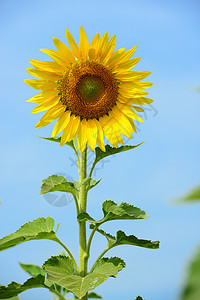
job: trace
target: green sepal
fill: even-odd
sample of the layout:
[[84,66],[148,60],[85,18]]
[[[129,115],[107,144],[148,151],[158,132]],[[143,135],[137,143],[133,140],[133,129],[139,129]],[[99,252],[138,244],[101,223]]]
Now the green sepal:
[[21,293],[29,289],[41,287],[48,288],[44,283],[45,277],[41,275],[36,276],[38,277],[33,277],[28,279],[24,284],[20,284],[16,282],[12,282],[7,286],[0,285],[0,299],[9,299],[9,298],[18,296]]
[[[132,235],[127,236],[124,232],[120,230],[116,232],[116,237],[115,237],[110,234],[105,232],[104,230],[100,229],[97,228],[97,231],[104,236],[105,236],[108,242],[108,244],[107,248],[111,249],[112,248],[121,245],[132,245],[146,248],[153,249],[158,249],[159,247],[159,241],[155,241],[140,239],[139,240],[136,236]],[[91,224],[89,228],[93,229],[95,225]]]
[[141,210],[141,209],[127,203],[123,202],[119,205],[113,201],[109,200],[107,200],[102,204],[102,208],[104,216],[105,217],[98,221],[96,221],[87,213],[82,213],[78,215],[78,219],[81,221],[88,221],[92,223],[94,223],[98,225],[102,224],[108,221],[115,220],[129,220],[146,219],[147,217],[145,211]]
[[53,232],[54,222],[55,222],[53,218],[49,217],[45,218],[41,217],[34,220],[25,224],[16,231],[16,232],[9,235],[0,239],[0,251],[4,250],[17,245],[24,242],[32,240],[47,239],[55,241],[57,240],[57,238],[54,231]]
[[70,182],[67,181],[65,177],[56,175],[52,175],[42,181],[42,184],[40,194],[44,194],[56,191],[65,192],[73,194],[75,196],[77,196],[78,190],[75,188],[74,183]]
[[140,296],[137,296],[135,300],[142,300],[144,299]]
[[106,151],[105,152],[103,151],[98,147],[95,148],[95,159],[92,168],[93,169],[96,164],[101,160],[108,156],[116,154],[130,150],[134,149],[142,144],[141,142],[140,144],[134,145],[128,145],[122,146],[118,148],[112,147],[110,145],[106,145],[105,148]]
[[35,276],[41,275],[45,276],[45,272],[44,269],[43,269],[39,266],[31,264],[26,264],[19,262],[20,267],[26,272],[33,277],[37,277]]
[[93,272],[88,274],[84,278],[76,274],[73,262],[70,257],[62,256],[54,256],[45,262],[43,266],[47,274],[47,279],[65,288],[73,293],[79,299],[83,297],[88,291],[94,289],[110,277],[116,277],[119,271],[123,269],[125,265],[124,261],[119,258],[114,257],[112,258],[103,258],[98,261],[95,266]]
[[[65,145],[69,146],[75,151],[77,151],[77,137],[74,138],[74,139],[69,142],[65,143]],[[56,136],[54,137],[40,137],[40,138],[51,141],[59,143],[61,142],[61,136]]]

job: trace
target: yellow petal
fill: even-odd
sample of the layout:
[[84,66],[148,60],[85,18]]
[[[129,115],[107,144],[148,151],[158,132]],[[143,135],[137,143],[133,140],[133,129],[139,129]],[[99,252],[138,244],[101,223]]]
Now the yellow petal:
[[34,108],[31,112],[32,113],[36,113],[41,112],[47,110],[52,107],[56,105],[58,102],[60,98],[61,97],[57,96],[55,97],[50,100],[45,101],[44,103],[40,104]]
[[145,123],[144,122],[131,108],[127,105],[123,104],[119,102],[117,102],[117,105],[120,110],[126,115],[131,118],[140,122],[141,122]]
[[129,60],[135,52],[137,48],[137,46],[134,46],[134,47],[126,51],[125,51],[120,60],[120,62],[123,62]]
[[105,152],[106,151],[104,141],[103,129],[102,128],[100,122],[95,119],[94,120],[97,126],[97,144],[101,150]]
[[[140,90],[142,89],[141,86],[136,83],[134,82],[136,81],[124,81],[126,82],[121,82],[123,83],[119,85],[119,89],[122,89],[128,91],[135,89],[134,90],[138,89],[136,90]],[[119,80],[117,77],[116,75],[116,80]]]
[[153,83],[140,81],[126,80],[120,80],[118,77],[118,73],[116,76],[116,80],[119,81],[121,81],[123,83],[123,87],[127,87],[125,88],[131,87],[137,89],[145,89],[150,87],[154,84]]
[[79,50],[81,54],[82,58],[86,60],[88,56],[89,44],[89,42],[86,34],[82,26],[80,28],[80,33],[79,46]]
[[65,109],[65,107],[60,103],[58,103],[58,104],[51,108],[47,111],[36,125],[36,128],[40,128],[45,126],[52,122],[54,120],[58,118],[64,113]]
[[59,91],[53,91],[49,90],[51,91],[45,91],[38,94],[34,96],[28,100],[26,100],[26,102],[41,103],[46,102],[46,100],[49,100],[56,96],[57,96],[58,92]]
[[143,111],[145,110],[140,107],[132,105],[133,108],[138,112],[145,112]]
[[81,60],[81,58],[79,50],[77,45],[73,37],[70,32],[67,29],[65,30],[67,39],[69,44],[72,51],[72,52],[78,60]]
[[119,143],[123,144],[123,140],[119,132],[119,129],[114,120],[114,119],[109,116],[104,116],[99,119],[99,121],[102,127],[104,135],[109,142],[116,148],[118,147],[118,143]]
[[101,40],[99,33],[96,33],[91,43],[90,48],[88,52],[88,57],[89,55],[90,60],[92,60],[96,58],[96,54],[98,51],[100,44],[100,38]]
[[144,97],[139,97],[137,98],[133,98],[127,99],[129,100],[125,103],[128,105],[134,104],[139,105],[145,105],[150,104],[154,101],[152,99]]
[[113,35],[113,36],[108,43],[105,50],[102,53],[100,58],[100,62],[104,62],[110,55],[113,52],[116,45],[116,35]]
[[90,46],[90,48],[98,50],[100,43],[101,38],[100,37],[99,33],[96,33],[95,36],[94,36]]
[[60,65],[64,66],[68,65],[65,60],[61,58],[58,52],[58,51],[47,49],[41,49],[39,50],[45,53],[51,57],[54,61]]
[[[111,114],[110,112],[110,117],[111,117],[115,120],[115,124],[114,127],[117,128],[117,129],[119,133],[124,135],[131,139],[132,137],[132,133],[131,135],[132,130],[132,127],[131,130],[131,131],[129,130],[127,128],[122,120],[122,116],[125,116],[123,117],[127,118],[120,110],[120,114],[117,114],[116,115],[116,110],[114,111],[112,110]],[[120,137],[119,143],[123,143],[123,139],[121,138],[121,134]],[[131,127],[131,126],[129,124],[129,127]],[[118,117],[116,116],[118,115]],[[127,123],[128,125],[128,122]]]
[[109,36],[108,32],[106,32],[102,37],[101,39],[100,37],[100,44],[96,55],[97,59],[100,58],[101,54],[104,53],[104,52],[106,48],[106,46],[108,42]]
[[55,37],[53,37],[53,40],[54,44],[56,47],[61,57],[65,60],[70,63],[74,63],[76,62],[74,56],[69,48],[63,43],[58,39]]
[[118,122],[117,122],[113,120],[112,124],[113,123],[112,129],[113,135],[113,137],[111,138],[116,139],[117,142],[121,144],[122,144],[124,143],[120,133],[120,128]]
[[70,118],[70,112],[68,111],[66,112],[59,118],[55,124],[55,125],[52,132],[52,137],[56,136],[57,135],[68,125]]
[[141,80],[145,78],[151,74],[151,72],[149,71],[129,71],[131,72],[119,73],[117,74],[117,78],[118,78],[124,81],[126,80],[129,81],[132,79],[133,80]]
[[137,132],[134,122],[131,118],[128,118],[129,121],[135,133],[137,133]]
[[133,99],[129,97],[131,96],[129,96],[125,95],[127,96],[120,94],[118,94],[118,101],[120,101],[122,103],[127,103],[131,100],[129,99]]
[[136,57],[138,58],[131,59],[128,61],[119,63],[116,67],[115,69],[116,71],[119,70],[129,70],[131,69],[140,61],[141,57]]
[[128,119],[129,119],[126,115],[119,110],[117,106],[116,105],[112,111],[112,114],[114,118],[115,118],[119,125],[120,131],[121,133],[131,139],[132,138],[131,131],[133,134],[134,130],[130,123]]
[[68,124],[63,131],[63,132],[60,145],[62,146],[73,139],[74,139],[77,134],[79,128],[80,122],[80,117],[75,117],[74,115],[70,117],[70,120]]
[[94,60],[96,57],[96,50],[92,48],[90,48],[88,52],[88,55],[90,60]]
[[127,97],[132,98],[136,98],[148,95],[148,92],[141,90],[133,90],[135,89],[130,90],[121,88],[120,90],[119,88],[119,95],[122,95],[125,99],[126,97],[129,98]]
[[60,65],[55,62],[49,61],[43,61],[33,60],[28,61],[30,62],[32,66],[38,69],[45,71],[51,72],[55,72],[61,75],[63,74],[61,73],[67,69],[65,67]]
[[34,89],[41,90],[53,90],[58,87],[58,84],[55,82],[46,80],[30,79],[25,79],[24,82],[28,85],[34,88]]
[[84,150],[86,146],[87,140],[87,122],[84,118],[80,123],[80,125],[78,135],[78,145],[79,151],[81,154]]
[[38,78],[44,79],[52,81],[56,81],[60,79],[60,76],[54,72],[49,72],[35,69],[31,68],[26,68],[27,72],[33,76],[34,76]]
[[87,135],[88,145],[91,151],[93,152],[95,148],[97,137],[97,127],[95,121],[91,119],[89,119],[87,123]]
[[145,89],[150,87],[154,84],[150,82],[136,81],[134,82],[141,87],[143,89]]
[[114,68],[120,59],[121,56],[125,49],[126,48],[122,48],[120,49],[119,49],[111,54],[110,58],[108,60],[105,65],[108,67],[113,68]]

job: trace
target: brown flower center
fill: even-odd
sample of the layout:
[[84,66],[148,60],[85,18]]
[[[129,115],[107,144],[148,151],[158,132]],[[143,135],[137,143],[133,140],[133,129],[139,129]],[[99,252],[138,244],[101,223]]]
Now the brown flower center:
[[96,62],[87,61],[85,62],[79,62],[66,71],[60,83],[61,100],[66,109],[70,111],[74,114],[82,118],[91,119],[95,118],[97,119],[109,113],[109,112],[113,107],[116,103],[118,94],[118,85],[116,80],[112,72],[103,65]]

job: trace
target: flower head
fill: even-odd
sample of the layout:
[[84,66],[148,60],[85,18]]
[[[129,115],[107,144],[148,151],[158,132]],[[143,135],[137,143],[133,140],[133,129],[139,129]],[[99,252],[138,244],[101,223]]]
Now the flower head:
[[66,29],[66,34],[70,49],[58,39],[54,37],[53,40],[57,50],[39,49],[49,55],[54,61],[43,61],[31,60],[30,63],[34,68],[26,69],[29,73],[39,79],[30,79],[24,80],[27,84],[41,92],[27,101],[39,104],[31,111],[34,113],[47,111],[36,125],[37,129],[45,126],[57,119],[52,132],[53,137],[63,131],[61,141],[61,146],[78,136],[78,143],[79,151],[83,152],[87,143],[93,152],[96,144],[105,152],[104,137],[115,147],[124,143],[121,134],[126,136],[131,139],[133,134],[136,130],[133,120],[144,122],[136,113],[144,111],[139,105],[149,104],[154,101],[145,97],[149,94],[143,89],[150,87],[152,83],[141,81],[151,73],[148,71],[134,71],[130,70],[139,62],[140,57],[130,59],[136,50],[136,46],[126,51],[123,47],[115,52],[116,38],[115,34],[109,41],[109,36],[106,32],[101,38],[98,32],[94,37],[90,45],[86,33],[81,25],[80,34],[79,45],[77,45],[70,32]]

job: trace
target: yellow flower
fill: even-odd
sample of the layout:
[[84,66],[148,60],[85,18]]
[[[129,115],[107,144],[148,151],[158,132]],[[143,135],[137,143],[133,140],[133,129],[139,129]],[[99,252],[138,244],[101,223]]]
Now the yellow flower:
[[152,85],[152,83],[140,81],[152,73],[148,71],[130,71],[139,61],[141,57],[130,59],[136,50],[136,46],[126,51],[124,48],[114,51],[116,43],[116,34],[109,41],[109,36],[106,32],[101,38],[98,32],[94,37],[90,45],[86,33],[81,25],[80,32],[79,46],[77,45],[70,32],[66,29],[66,34],[70,49],[58,39],[54,37],[53,41],[57,50],[39,49],[43,52],[49,55],[54,61],[43,61],[31,60],[30,62],[33,67],[26,70],[32,75],[39,79],[30,79],[24,80],[27,84],[41,92],[27,101],[40,104],[32,110],[32,114],[48,110],[36,125],[37,129],[45,126],[57,119],[52,134],[53,137],[57,135],[62,131],[61,146],[78,136],[78,144],[79,150],[82,154],[87,142],[93,152],[96,144],[105,152],[104,137],[115,147],[124,143],[121,134],[126,136],[131,139],[133,134],[136,130],[133,120],[144,122],[136,113],[144,110],[137,105],[151,104],[154,101],[145,97],[149,94],[144,90]]

